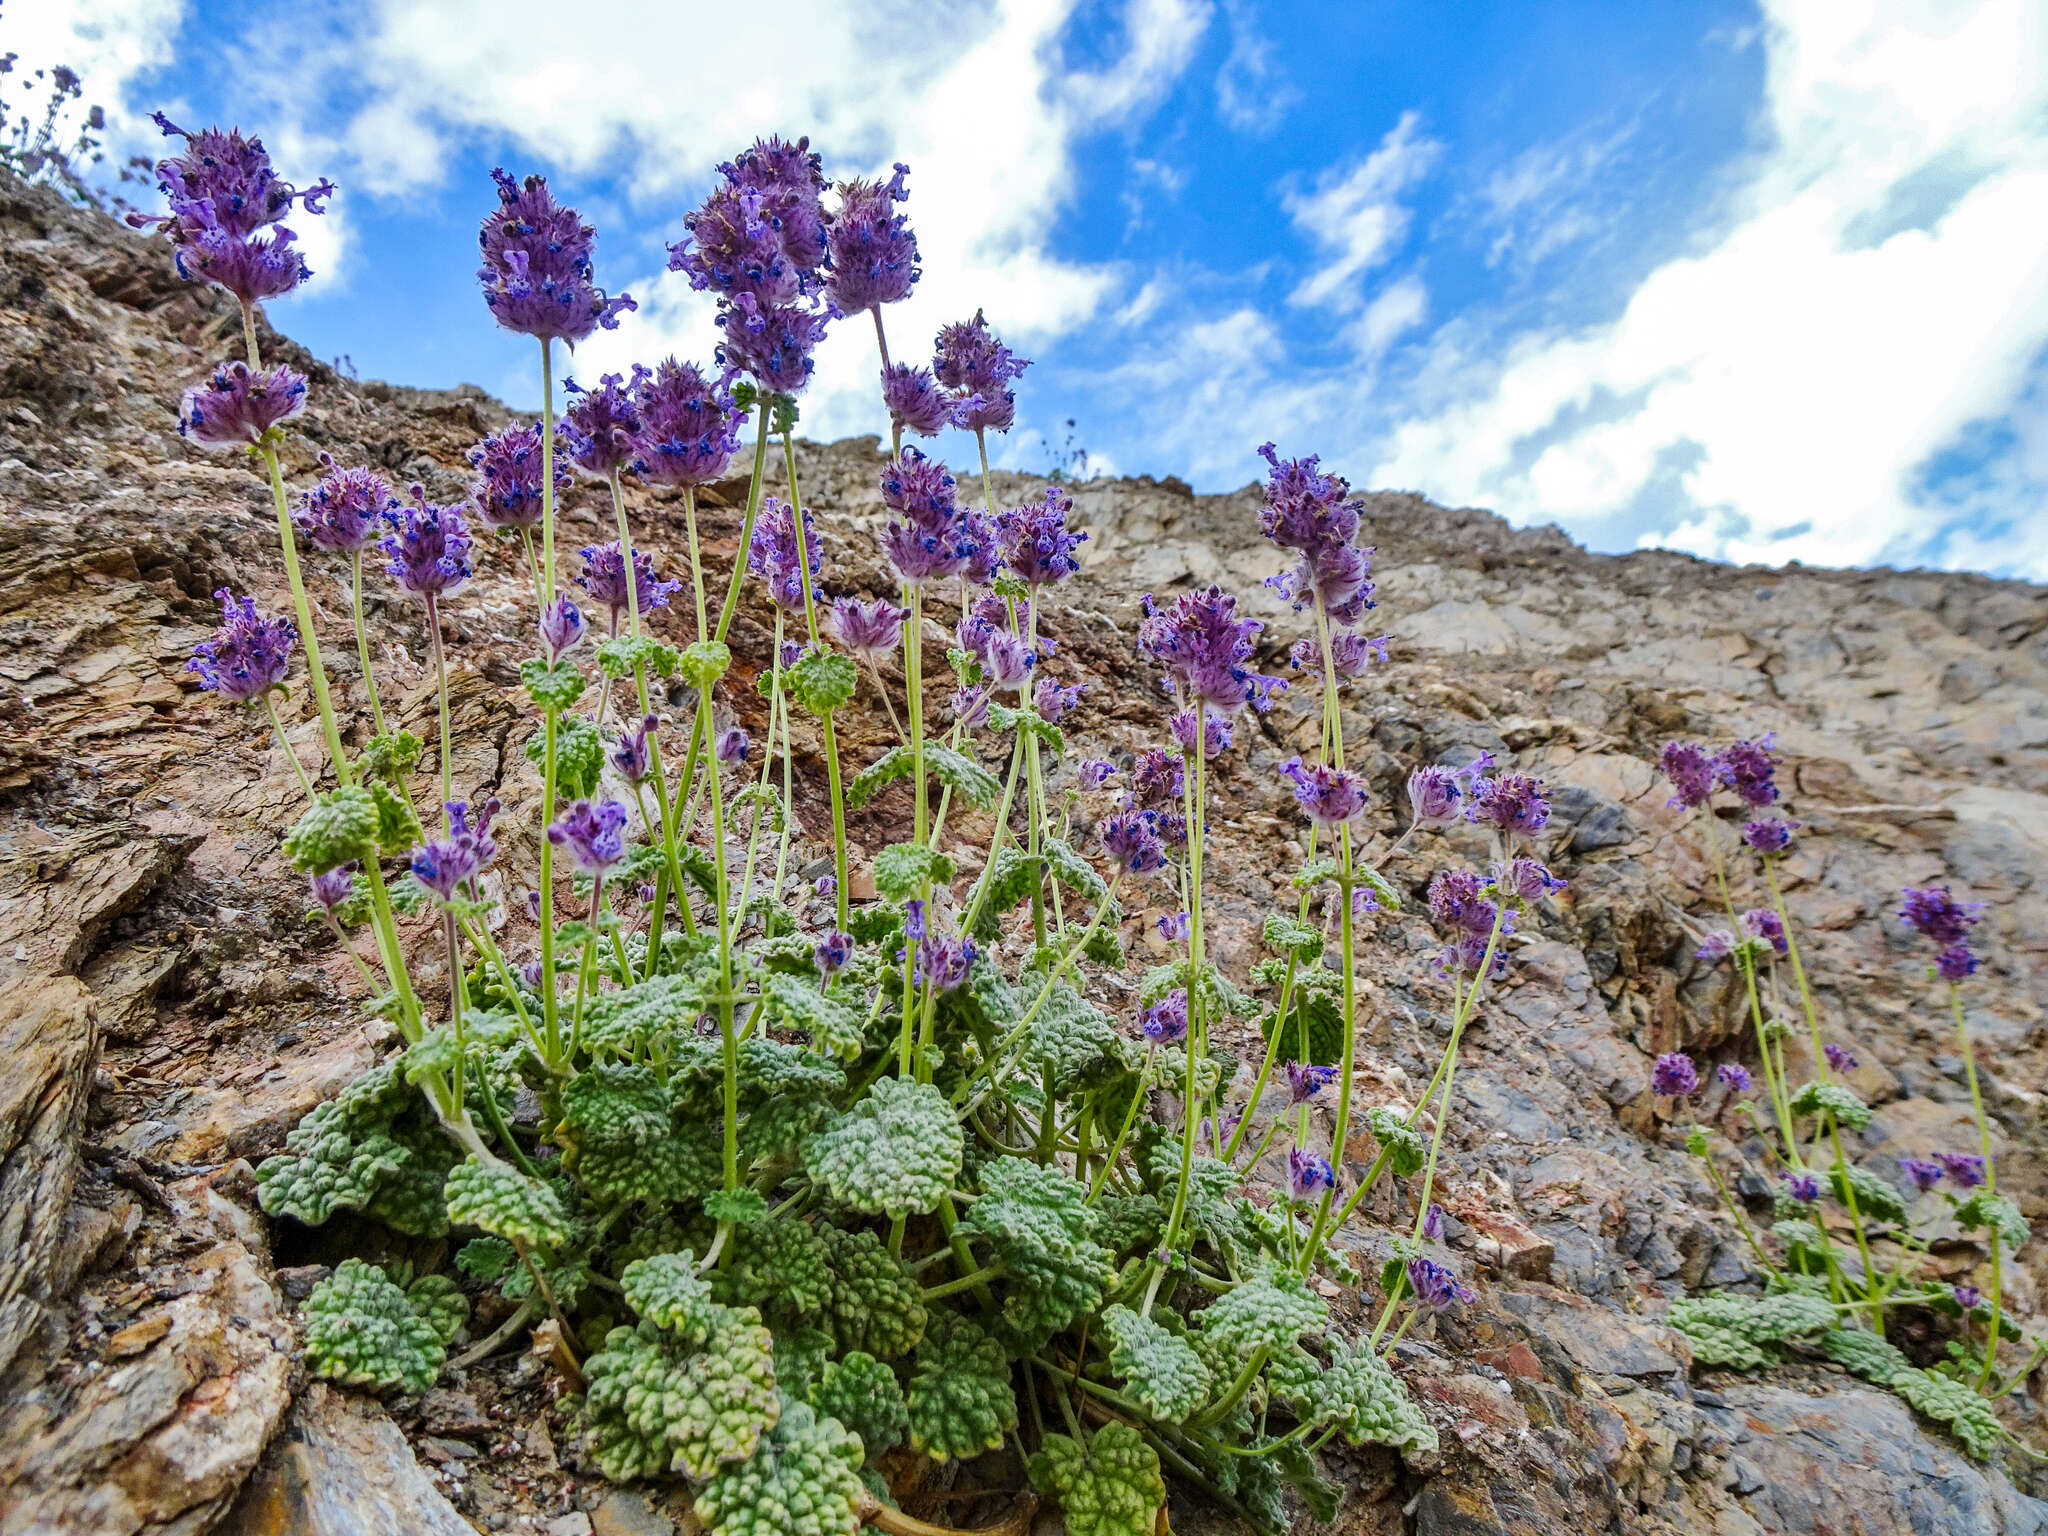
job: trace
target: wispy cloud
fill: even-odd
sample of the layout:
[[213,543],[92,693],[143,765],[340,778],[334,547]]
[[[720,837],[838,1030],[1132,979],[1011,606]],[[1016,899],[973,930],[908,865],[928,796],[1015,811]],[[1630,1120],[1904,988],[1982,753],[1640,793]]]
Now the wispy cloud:
[[1320,247],[1321,265],[1295,288],[1290,300],[1294,305],[1327,307],[1345,313],[1363,310],[1368,300],[1359,278],[1388,259],[1406,237],[1413,215],[1400,196],[1424,176],[1442,153],[1443,145],[1421,133],[1418,113],[1405,113],[1371,154],[1349,166],[1338,166],[1323,173],[1307,191],[1293,186],[1283,193],[1282,202],[1292,221]]
[[[1719,233],[1643,278],[1614,322],[1569,333],[1511,336],[1494,359],[1468,357],[1437,371],[1438,403],[1394,427],[1372,478],[1458,501],[1496,506],[1519,522],[1557,520],[1740,559],[1834,563],[1923,558],[1939,549],[1944,514],[1918,491],[1918,470],[1972,423],[2006,416],[2048,336],[2048,252],[2038,234],[2048,196],[2048,18],[2030,0],[1995,0],[1937,15],[1910,1],[1869,7],[1801,6],[1773,0],[1763,41],[1768,53],[1763,148]],[[1933,165],[1973,168],[1930,202],[1895,195]],[[2012,542],[2003,558],[2039,569],[2043,556]],[[1873,230],[1872,213],[1895,210]]]
[[1275,128],[1302,95],[1288,80],[1275,60],[1274,46],[1259,28],[1253,9],[1245,0],[1226,0],[1225,9],[1231,46],[1215,80],[1217,109],[1225,121],[1240,132],[1265,133]]

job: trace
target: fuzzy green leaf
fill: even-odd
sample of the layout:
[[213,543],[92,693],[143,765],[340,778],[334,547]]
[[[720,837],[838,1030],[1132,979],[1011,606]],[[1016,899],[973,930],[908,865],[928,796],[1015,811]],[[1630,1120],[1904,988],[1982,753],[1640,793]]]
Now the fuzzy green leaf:
[[1151,1536],[1167,1494],[1157,1454],[1134,1426],[1115,1420],[1099,1427],[1085,1446],[1064,1434],[1046,1434],[1040,1450],[1029,1458],[1028,1470],[1033,1485],[1058,1501],[1066,1530],[1073,1536]]
[[954,1458],[966,1459],[1000,1447],[1005,1433],[1017,1424],[1017,1409],[1009,1362],[1003,1347],[972,1322],[957,1314],[942,1312],[934,1316],[917,1350],[915,1369],[907,1399],[911,1446],[941,1462]]
[[284,839],[284,852],[294,868],[307,874],[323,874],[349,862],[367,862],[377,857],[381,823],[377,803],[369,791],[356,786],[343,786],[320,795],[313,807],[306,811]]
[[346,1384],[419,1393],[433,1384],[445,1359],[446,1338],[432,1316],[422,1315],[404,1292],[383,1271],[352,1257],[312,1290],[304,1305],[307,1360],[315,1375]]
[[944,1094],[934,1086],[891,1077],[878,1080],[867,1098],[807,1142],[804,1156],[814,1179],[836,1198],[862,1211],[896,1217],[930,1212],[960,1173],[964,1149],[960,1124]]

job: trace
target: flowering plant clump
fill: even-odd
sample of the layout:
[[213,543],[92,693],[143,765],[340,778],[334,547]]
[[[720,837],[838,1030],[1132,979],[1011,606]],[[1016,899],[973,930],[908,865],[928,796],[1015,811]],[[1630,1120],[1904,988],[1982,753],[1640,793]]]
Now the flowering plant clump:
[[[1920,1411],[1947,1424],[1975,1454],[1986,1455],[2006,1437],[1988,1406],[2014,1389],[2048,1353],[2048,1340],[2033,1343],[2015,1365],[2001,1347],[2024,1339],[2018,1323],[2001,1308],[2009,1264],[2030,1233],[2019,1208],[1997,1190],[1997,1169],[1961,987],[1979,966],[1970,936],[1985,907],[1957,901],[1945,885],[1903,890],[1897,920],[1931,948],[1925,975],[1944,989],[1974,1112],[1977,1151],[1938,1147],[1899,1148],[1894,1159],[1904,1187],[1858,1161],[1844,1133],[1862,1132],[1873,1116],[1854,1086],[1860,1058],[1844,1041],[1823,1039],[1815,995],[1782,893],[1779,869],[1795,845],[1800,822],[1765,810],[1783,802],[1777,746],[1769,734],[1713,750],[1693,742],[1671,741],[1660,754],[1674,809],[1697,814],[1726,925],[1704,933],[1693,954],[1707,965],[1731,964],[1739,977],[1755,1044],[1755,1064],[1721,1061],[1712,1073],[1755,1135],[1739,1149],[1715,1142],[1696,1124],[1688,1138],[1766,1277],[1764,1299],[1725,1294],[1679,1302],[1670,1320],[1693,1337],[1699,1362],[1757,1370],[1776,1361],[1780,1344],[1803,1341],[1857,1374],[1898,1391]],[[1930,1239],[1943,1227],[1960,1228],[1984,1247],[1986,1287],[1943,1285],[1930,1271]],[[1735,1199],[1719,1163],[1731,1154],[1740,1172],[1752,1171],[1755,1147],[1776,1177],[1774,1222],[1760,1234]],[[1955,1320],[1945,1358],[1926,1368],[1913,1365],[1888,1336],[1905,1316],[1929,1312]],[[1673,1051],[1658,1058],[1652,1091],[1683,1102],[1702,1092],[1702,1076],[1690,1055]],[[1746,873],[1768,903],[1738,911],[1736,892]],[[1716,797],[1724,793],[1737,829],[1724,831]],[[1803,1072],[1789,1047],[1804,1034]]]
[[[1563,884],[1537,856],[1551,801],[1541,780],[1486,757],[1420,767],[1408,780],[1408,830],[1377,849],[1345,697],[1393,642],[1357,628],[1373,601],[1361,503],[1313,457],[1270,461],[1261,530],[1294,561],[1277,584],[1301,617],[1295,684],[1258,669],[1263,628],[1219,585],[1138,602],[1138,642],[1169,702],[1167,730],[1121,765],[1071,754],[1065,732],[1090,701],[1061,661],[1049,614],[1087,536],[1064,490],[999,511],[987,476],[986,431],[1010,427],[1025,367],[979,315],[941,331],[931,370],[891,362],[881,316],[920,276],[903,168],[832,187],[808,141],[765,137],[727,163],[670,258],[719,308],[713,365],[666,359],[556,394],[556,356],[632,306],[595,286],[593,231],[538,178],[495,173],[478,280],[492,321],[539,342],[543,413],[475,445],[468,502],[444,506],[331,460],[293,507],[278,451],[307,387],[247,349],[187,396],[185,427],[205,444],[242,449],[270,480],[292,620],[222,592],[224,625],[191,662],[205,688],[269,712],[301,645],[327,761],[305,764],[277,728],[308,805],[283,846],[404,1048],[311,1113],[257,1175],[265,1210],[314,1225],[341,1213],[454,1244],[455,1279],[346,1266],[308,1302],[318,1372],[415,1392],[439,1372],[467,1294],[497,1289],[506,1321],[457,1363],[476,1361],[549,1320],[585,1459],[616,1479],[678,1477],[713,1533],[883,1528],[930,1531],[881,1497],[885,1470],[1017,1446],[1023,1476],[1080,1530],[1138,1536],[1157,1530],[1168,1472],[1271,1531],[1290,1528],[1286,1489],[1323,1508],[1316,1454],[1333,1439],[1427,1453],[1437,1434],[1387,1362],[1409,1330],[1480,1298],[1453,1266],[1435,1186],[1464,1037],[1509,965],[1509,943]],[[1706,1073],[1678,1051],[1657,1060],[1653,1088],[1668,1106],[1762,1084],[1785,1178],[1771,1274],[1794,1299],[1758,1319],[1724,1305],[1692,1320],[1735,1358],[1764,1358],[1817,1314],[1880,1345],[1885,1310],[1927,1299],[1871,1262],[1872,1223],[1903,1223],[1902,1197],[1843,1156],[1836,1125],[1860,1125],[1847,1046],[1814,1044],[1815,1079],[1793,1089],[1776,1015],[1781,957],[1814,1015],[1772,869],[1790,841],[1769,739],[1664,755],[1682,806],[1738,799],[1771,896],[1699,946],[1743,968],[1762,1054]],[[802,500],[793,434],[818,337],[863,311],[874,317],[891,448],[879,477],[895,593],[834,593],[821,522]],[[1284,697],[1309,699],[1315,727],[1272,780],[1294,799],[1307,852],[1247,990],[1211,957],[1210,797],[1249,722]],[[1360,923],[1406,899],[1381,871],[1413,839],[1456,828],[1484,862],[1452,858],[1426,888],[1450,1004],[1438,1065],[1411,1108],[1358,1104]],[[522,684],[538,816],[523,825],[457,773],[440,607],[488,559],[512,559],[533,588]],[[209,130],[167,180],[178,260],[253,305],[284,290],[228,283],[191,253],[217,225],[243,241],[316,197],[277,184],[256,142]],[[414,800],[423,743],[384,721],[362,600],[367,565],[423,613],[439,700],[438,796]],[[1985,1299],[1964,1309],[1963,1350],[1986,1383],[2003,1329],[1996,1250],[2025,1234],[1981,1149],[1929,1148],[1910,1176],[1969,1190],[1954,1219],[1997,1236]],[[329,689],[300,559],[303,546],[344,566],[370,720],[345,718]],[[752,471],[731,569],[705,569],[694,495],[738,460],[750,424]],[[1928,938],[1951,991],[1976,965],[1970,909],[1940,888],[1909,892],[1903,920]],[[1122,968],[1126,901],[1154,906],[1167,960],[1136,979],[1120,1018],[1089,1001],[1089,966]],[[604,487],[612,527],[564,572],[555,547],[563,494],[576,471]],[[799,873],[796,762],[822,746],[831,871]],[[1335,1242],[1372,1192],[1406,1214],[1369,1289]],[[683,489],[686,547],[637,548],[629,504],[649,484]],[[836,718],[865,687],[882,701],[895,738],[871,763],[843,763]],[[884,797],[907,835],[874,855],[857,904],[844,816]],[[983,481],[977,508],[942,461],[900,441],[951,426],[975,434]],[[958,605],[943,717],[925,675],[926,607]],[[428,924],[448,992],[425,997],[408,973],[400,917]],[[1245,1093],[1216,1046],[1230,1019],[1258,1026],[1265,1050]],[[1853,1270],[1812,1212],[1842,1202],[1862,1256]],[[773,636],[753,655],[735,616],[752,578]],[[508,864],[530,847],[539,878],[504,912]],[[985,811],[989,846],[962,872],[960,821]],[[766,702],[766,727],[736,723],[740,678]],[[1363,1301],[1369,1327],[1334,1320],[1330,1297]],[[788,495],[763,489],[778,439]]]

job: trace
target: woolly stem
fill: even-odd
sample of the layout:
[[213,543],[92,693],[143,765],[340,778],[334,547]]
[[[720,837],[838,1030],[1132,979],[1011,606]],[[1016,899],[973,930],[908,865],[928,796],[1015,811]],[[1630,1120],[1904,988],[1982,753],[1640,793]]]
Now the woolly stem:
[[310,605],[296,549],[296,532],[290,516],[275,439],[267,434],[260,446],[271,485],[282,554],[316,704],[321,720],[332,766],[339,783],[345,786],[355,784],[355,772],[344,751],[329,691]]
[[441,798],[444,811],[444,829],[449,825],[447,806],[452,800],[452,738],[446,662],[439,618],[437,593],[424,594],[428,629],[436,674],[440,733],[439,751]]
[[362,552],[359,548],[351,552],[352,582],[352,607],[358,655],[376,733],[380,736],[387,734],[387,726],[374,676],[365,621]]
[[277,713],[272,695],[267,691],[262,697],[262,704],[279,746],[283,751],[299,783],[309,802],[317,806],[318,798],[315,789],[295,751],[288,741],[281,721]]

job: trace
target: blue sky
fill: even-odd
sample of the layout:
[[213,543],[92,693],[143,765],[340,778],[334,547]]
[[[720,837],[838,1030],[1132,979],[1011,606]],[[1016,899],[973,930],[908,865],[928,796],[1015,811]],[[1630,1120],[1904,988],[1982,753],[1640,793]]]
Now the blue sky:
[[[598,226],[600,280],[635,292],[643,308],[574,361],[578,374],[711,350],[709,309],[662,260],[717,164],[758,132],[810,133],[835,178],[906,162],[927,275],[888,321],[898,357],[977,307],[1035,364],[999,462],[1043,470],[1068,434],[1114,472],[1176,474],[1209,491],[1252,480],[1260,441],[1322,455],[1361,486],[1413,489],[1529,523],[1557,522],[1595,549],[1657,544],[1741,560],[1958,565],[2048,579],[2048,22],[2037,0],[1715,0],[1711,3],[1254,4],[1252,0],[994,0],[951,6],[799,0],[705,23],[670,4],[615,5],[581,28],[539,0],[298,0],[5,0],[0,47],[80,66],[95,98],[136,129],[152,108],[261,131],[290,177],[342,185],[329,217],[296,221],[319,274],[273,321],[364,375],[429,386],[475,381],[522,405],[539,401],[532,344],[493,330],[473,287],[474,235],[493,163],[542,172]],[[805,429],[825,437],[877,430],[872,332],[862,321],[825,342]]]

